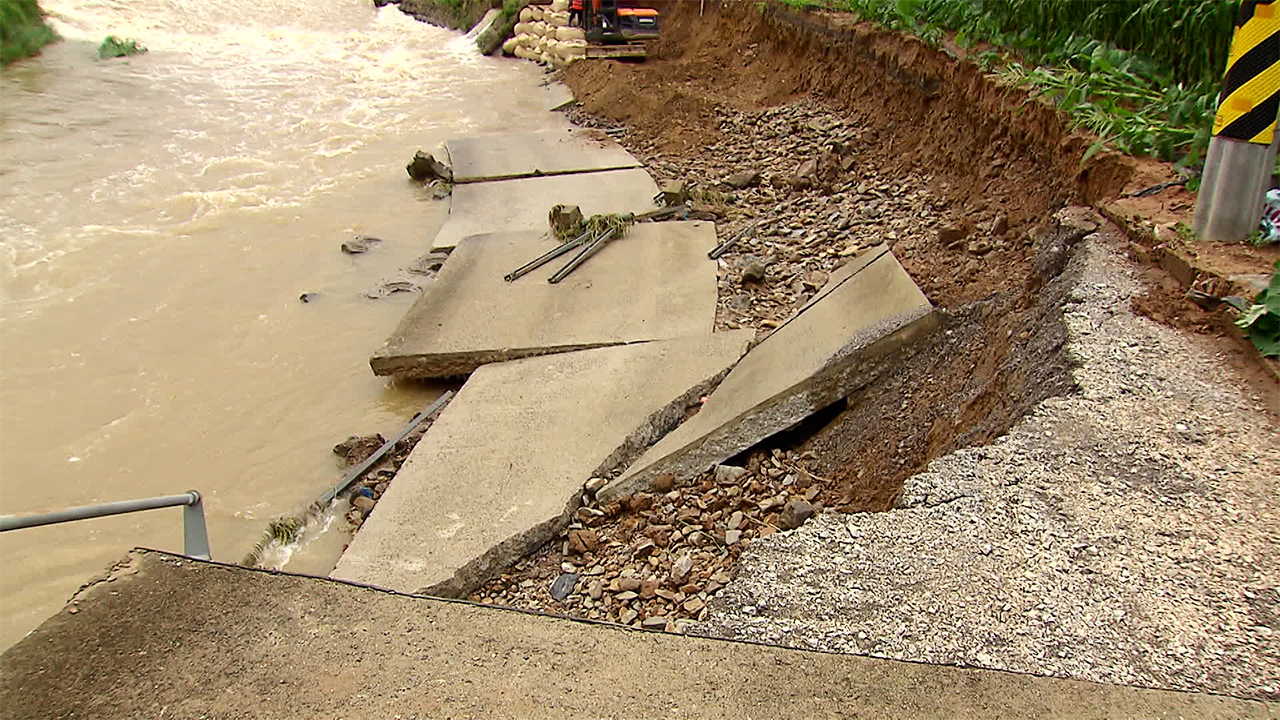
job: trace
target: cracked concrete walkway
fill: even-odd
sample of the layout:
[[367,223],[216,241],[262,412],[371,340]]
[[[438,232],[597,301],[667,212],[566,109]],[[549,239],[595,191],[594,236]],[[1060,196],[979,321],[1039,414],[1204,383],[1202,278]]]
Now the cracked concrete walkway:
[[88,586],[68,607],[0,656],[0,718],[190,718],[641,718],[672,717],[727,718],[899,717],[968,719],[981,718],[1277,718],[1276,709],[1263,703],[1216,696],[1157,691],[1031,676],[826,654],[623,629],[464,604],[404,596],[333,581],[201,562],[139,549],[111,574],[113,580]]

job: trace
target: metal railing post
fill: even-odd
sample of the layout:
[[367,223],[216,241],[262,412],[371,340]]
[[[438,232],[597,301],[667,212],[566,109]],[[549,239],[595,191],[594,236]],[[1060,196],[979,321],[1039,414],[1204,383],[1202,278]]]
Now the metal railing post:
[[69,508],[49,513],[15,516],[0,516],[0,532],[136,512],[167,507],[184,506],[184,554],[195,559],[211,560],[210,549],[201,495],[193,490],[182,494]]
[[195,496],[195,501],[183,507],[184,525],[184,555],[203,560],[211,560],[211,554],[204,512],[201,495],[194,490],[189,493]]

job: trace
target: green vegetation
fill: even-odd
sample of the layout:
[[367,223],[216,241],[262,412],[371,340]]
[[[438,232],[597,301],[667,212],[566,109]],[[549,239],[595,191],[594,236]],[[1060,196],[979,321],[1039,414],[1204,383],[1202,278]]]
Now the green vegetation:
[[104,59],[129,56],[145,53],[149,50],[136,40],[119,38],[113,35],[105,37],[98,50],[99,58]]
[[268,526],[268,536],[282,544],[287,545],[296,541],[304,525],[304,523],[298,518],[293,517],[287,518],[282,517],[271,521]]
[[515,25],[519,20],[520,11],[528,4],[530,0],[502,0],[502,14],[488,30],[477,37],[476,42],[478,48],[481,53],[487,55],[497,50],[505,40],[513,35]]
[[7,64],[19,59],[35,55],[45,45],[58,40],[58,35],[45,23],[44,15],[35,0],[0,0],[0,64]]
[[1253,303],[1235,323],[1244,330],[1255,346],[1264,357],[1273,357],[1280,356],[1280,261],[1267,286],[1258,296]]
[[1033,96],[1056,103],[1076,127],[1086,128],[1100,138],[1087,155],[1107,146],[1135,155],[1152,155],[1189,164],[1199,161],[1208,143],[1218,89],[1228,54],[1237,3],[1233,0],[781,0],[802,9],[819,7],[849,11],[887,27],[910,32],[936,47],[950,32],[952,41],[1007,85],[1027,89]]

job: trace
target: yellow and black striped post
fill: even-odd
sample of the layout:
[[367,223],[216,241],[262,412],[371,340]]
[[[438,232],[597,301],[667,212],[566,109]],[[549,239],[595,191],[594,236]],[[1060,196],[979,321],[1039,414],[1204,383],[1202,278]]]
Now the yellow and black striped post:
[[1269,187],[1276,153],[1276,127],[1280,101],[1280,0],[1242,0],[1233,38],[1196,209],[1194,231],[1204,239],[1233,242],[1243,239],[1259,226],[1264,196]]

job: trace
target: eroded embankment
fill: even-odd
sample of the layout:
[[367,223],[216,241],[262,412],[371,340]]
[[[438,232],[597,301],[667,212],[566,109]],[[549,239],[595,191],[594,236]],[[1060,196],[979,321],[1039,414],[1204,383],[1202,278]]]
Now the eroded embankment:
[[[1086,140],[1064,133],[1056,114],[991,84],[979,70],[895,34],[746,3],[709,3],[704,17],[688,2],[671,12],[657,58],[640,65],[605,62],[579,63],[565,76],[581,103],[573,115],[581,124],[605,127],[644,162],[657,180],[682,180],[694,185],[695,211],[716,217],[723,238],[760,221],[761,226],[721,260],[719,328],[750,327],[767,333],[820,288],[832,271],[867,247],[886,241],[939,310],[943,328],[929,339],[885,361],[871,383],[825,414],[737,459],[742,468],[710,472],[680,486],[661,480],[655,492],[581,509],[565,534],[471,597],[485,602],[522,605],[673,630],[705,614],[707,601],[732,579],[738,555],[750,542],[804,521],[805,506],[857,511],[890,509],[905,479],[952,450],[992,441],[1048,397],[1073,391],[1063,310],[1074,280],[1059,276],[1078,241],[1097,225],[1077,212],[1054,218],[1059,207],[1117,193],[1134,170],[1112,156],[1080,165]],[[580,575],[569,593],[556,601],[548,594],[551,581],[568,572]]]

